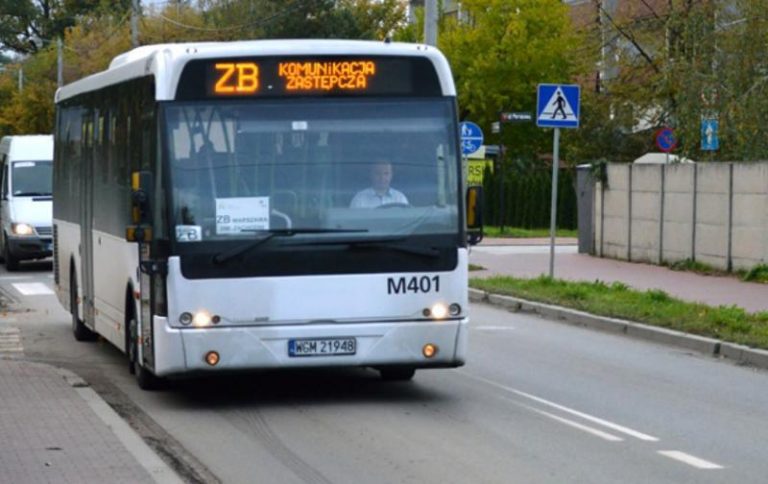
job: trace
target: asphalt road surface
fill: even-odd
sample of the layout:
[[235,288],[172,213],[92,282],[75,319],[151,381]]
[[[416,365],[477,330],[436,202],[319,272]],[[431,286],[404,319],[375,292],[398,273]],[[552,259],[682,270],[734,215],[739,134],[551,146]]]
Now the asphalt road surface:
[[672,348],[560,324],[533,316],[508,313],[485,305],[473,306],[469,363],[461,369],[418,371],[412,383],[383,383],[374,371],[364,370],[272,372],[178,382],[163,392],[142,392],[128,373],[124,356],[106,342],[78,343],[72,337],[68,318],[53,295],[50,264],[36,262],[15,273],[0,272],[0,296],[10,300],[12,310],[0,316],[0,329],[19,328],[18,342],[6,341],[0,351],[15,351],[27,358],[69,368],[84,377],[144,438],[190,482],[351,483],[511,483],[764,483],[768,476],[768,373]]

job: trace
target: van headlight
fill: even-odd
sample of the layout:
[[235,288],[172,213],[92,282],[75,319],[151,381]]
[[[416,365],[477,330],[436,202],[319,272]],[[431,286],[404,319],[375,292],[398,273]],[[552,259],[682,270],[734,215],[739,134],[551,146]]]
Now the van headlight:
[[33,227],[27,224],[23,223],[11,223],[11,230],[14,235],[21,235],[23,236],[34,235],[35,231]]

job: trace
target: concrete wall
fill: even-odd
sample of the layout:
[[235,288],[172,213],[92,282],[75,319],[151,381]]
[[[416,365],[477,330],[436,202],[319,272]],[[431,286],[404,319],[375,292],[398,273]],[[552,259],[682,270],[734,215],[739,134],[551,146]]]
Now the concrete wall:
[[700,163],[694,164],[652,165],[608,164],[604,183],[597,181],[593,203],[594,254],[618,259],[657,263],[668,263],[689,259],[697,260],[721,269],[746,269],[768,262],[768,163]]
[[661,230],[662,182],[663,172],[658,165],[645,165],[630,165],[632,183],[631,188],[631,226],[629,259],[634,261],[660,263],[660,242]]

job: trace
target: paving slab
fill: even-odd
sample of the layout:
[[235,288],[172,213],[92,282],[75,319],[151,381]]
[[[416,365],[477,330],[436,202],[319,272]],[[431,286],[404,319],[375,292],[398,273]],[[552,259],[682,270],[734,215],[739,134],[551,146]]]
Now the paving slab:
[[0,482],[33,484],[38,483],[176,483],[181,481],[112,410],[83,380],[70,372],[48,365],[5,356],[0,358]]

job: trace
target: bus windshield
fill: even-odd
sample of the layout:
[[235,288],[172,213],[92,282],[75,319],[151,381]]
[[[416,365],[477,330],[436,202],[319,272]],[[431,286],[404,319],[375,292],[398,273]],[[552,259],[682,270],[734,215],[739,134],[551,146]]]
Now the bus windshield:
[[257,238],[266,233],[295,229],[297,237],[310,239],[397,236],[459,234],[459,168],[454,107],[452,99],[332,99],[314,100],[307,98],[299,100],[168,103],[164,108],[166,155],[169,159],[173,234],[178,243]]

